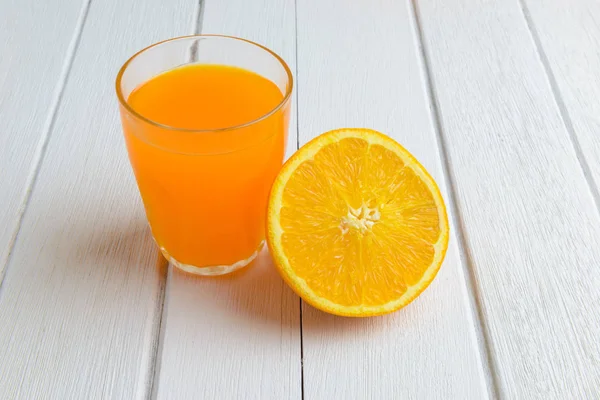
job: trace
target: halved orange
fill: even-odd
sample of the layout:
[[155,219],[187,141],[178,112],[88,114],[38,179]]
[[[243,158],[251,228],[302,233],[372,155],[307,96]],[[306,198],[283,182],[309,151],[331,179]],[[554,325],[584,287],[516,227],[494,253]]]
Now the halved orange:
[[428,286],[439,270],[447,249],[449,233],[445,204],[436,183],[422,165],[402,146],[384,134],[366,129],[349,128],[327,132],[305,145],[286,162],[273,185],[268,208],[267,241],[276,266],[284,279],[300,297],[315,307],[333,314],[357,317],[379,315],[394,311],[408,304]]

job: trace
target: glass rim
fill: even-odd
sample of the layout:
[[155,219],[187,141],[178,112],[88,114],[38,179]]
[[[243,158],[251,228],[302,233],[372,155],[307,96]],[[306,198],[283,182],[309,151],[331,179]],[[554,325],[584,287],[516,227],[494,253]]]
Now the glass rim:
[[[281,109],[290,99],[294,84],[293,76],[291,71],[284,59],[272,50],[262,45],[244,38],[226,35],[216,34],[195,34],[175,37],[154,43],[138,51],[134,54],[123,64],[118,73],[115,81],[117,96],[120,104],[131,114],[135,117],[149,124],[159,128],[174,131],[196,133],[209,133],[229,131],[235,130],[247,127],[266,119]],[[229,39],[244,42],[262,49],[266,51],[274,57],[283,67],[288,77],[289,85],[282,100],[270,111],[253,120],[232,126],[213,129],[197,129],[181,128],[159,123],[141,114],[129,105],[123,94],[121,87],[122,78],[130,63],[140,55],[150,49],[174,41],[194,38],[214,38]]]

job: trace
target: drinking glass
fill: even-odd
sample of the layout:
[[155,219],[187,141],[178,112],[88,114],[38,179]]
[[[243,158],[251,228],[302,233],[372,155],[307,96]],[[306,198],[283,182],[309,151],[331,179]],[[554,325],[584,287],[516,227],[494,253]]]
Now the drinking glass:
[[[217,35],[196,35],[172,39],[149,46],[131,57],[122,67],[116,79],[116,87],[126,145],[153,237],[164,256],[175,266],[188,272],[201,275],[216,275],[225,274],[248,265],[258,254],[264,243],[267,201],[271,186],[283,162],[286,144],[293,80],[291,71],[282,58],[272,51],[258,44],[239,38]],[[234,67],[255,73],[273,83],[281,93],[281,101],[262,116],[233,125],[197,130],[175,124],[166,125],[155,121],[135,108],[130,101],[131,94],[154,77],[189,64]],[[242,114],[242,109],[234,107],[218,112]],[[211,96],[215,93],[198,91],[197,96]],[[261,101],[261,92],[255,92],[256,101]]]

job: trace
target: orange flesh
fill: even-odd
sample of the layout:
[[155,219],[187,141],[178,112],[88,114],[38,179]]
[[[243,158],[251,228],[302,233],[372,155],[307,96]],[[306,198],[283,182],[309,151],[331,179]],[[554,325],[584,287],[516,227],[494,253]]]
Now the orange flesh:
[[375,306],[385,304],[401,297],[409,287],[419,282],[434,260],[435,252],[434,245],[441,236],[439,214],[431,191],[415,173],[393,152],[383,146],[355,138],[348,138],[322,147],[312,159],[305,161],[294,171],[283,190],[280,222],[282,230],[281,247],[296,276],[304,280],[315,295],[342,306]]
[[[122,112],[125,135],[131,161],[155,240],[164,251],[181,263],[199,267],[231,264],[250,257],[264,238],[264,224],[268,192],[283,160],[289,107],[286,105],[261,121],[239,129],[211,132],[185,132],[159,127],[129,116],[126,111]],[[282,91],[272,82],[254,73],[238,68],[216,65],[189,65],[168,71],[149,80],[133,91],[127,100],[129,106],[144,117],[160,124],[182,129],[207,130],[231,127],[257,120],[275,109],[283,100]]]

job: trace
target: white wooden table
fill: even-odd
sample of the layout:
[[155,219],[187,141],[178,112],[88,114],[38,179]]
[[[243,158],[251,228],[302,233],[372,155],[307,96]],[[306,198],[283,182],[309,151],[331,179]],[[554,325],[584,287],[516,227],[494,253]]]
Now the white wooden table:
[[[473,399],[600,399],[600,2],[594,0],[95,0],[0,0],[0,399]],[[156,254],[123,144],[114,89],[115,74],[129,55],[155,41],[194,32],[232,34],[263,43],[283,55],[295,72],[296,86],[289,154],[317,134],[336,127],[369,127],[388,133],[415,154],[439,182],[451,212],[452,237],[445,263],[430,288],[411,305],[390,316],[358,320],[329,316],[302,303],[277,275],[265,253],[256,267],[228,279],[196,279],[173,270]]]

